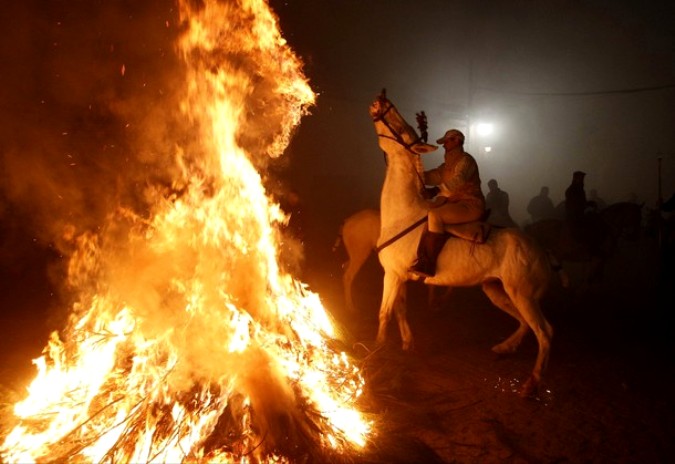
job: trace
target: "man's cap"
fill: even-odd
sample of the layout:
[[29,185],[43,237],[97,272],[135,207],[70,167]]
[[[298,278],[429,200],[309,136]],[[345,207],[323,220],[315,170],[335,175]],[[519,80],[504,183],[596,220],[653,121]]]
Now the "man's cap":
[[456,129],[451,129],[447,131],[446,131],[444,135],[440,138],[436,140],[436,143],[441,144],[443,144],[448,140],[453,137],[459,137],[463,143],[465,139],[464,134],[460,131]]
[[573,173],[573,177],[583,177],[587,174],[585,172],[581,171],[576,171]]

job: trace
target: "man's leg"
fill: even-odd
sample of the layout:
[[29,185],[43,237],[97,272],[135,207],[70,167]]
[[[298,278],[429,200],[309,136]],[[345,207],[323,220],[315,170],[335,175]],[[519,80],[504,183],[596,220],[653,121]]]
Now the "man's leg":
[[439,207],[429,210],[428,223],[428,227],[423,234],[418,247],[418,258],[409,271],[421,277],[430,277],[435,275],[437,258],[447,239],[447,235],[444,228],[445,224],[451,224],[468,222],[479,219],[482,213],[482,209],[461,203],[453,203],[449,202]]
[[429,213],[429,230],[436,233],[444,232],[444,228],[446,224],[460,224],[479,220],[485,210],[471,203],[454,202],[448,202],[441,206],[430,210]]
[[444,232],[439,233],[431,231],[426,227],[419,242],[417,253],[417,259],[409,271],[419,277],[431,277],[435,274],[437,258],[447,239],[447,234]]

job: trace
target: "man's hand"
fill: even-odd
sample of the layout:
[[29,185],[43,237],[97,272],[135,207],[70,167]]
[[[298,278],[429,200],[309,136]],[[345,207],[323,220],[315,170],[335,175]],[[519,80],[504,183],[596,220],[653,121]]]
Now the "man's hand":
[[441,196],[436,196],[435,198],[430,201],[431,205],[432,208],[436,208],[441,206],[445,204],[448,200],[447,197]]
[[422,192],[423,198],[430,200],[437,196],[440,191],[440,188],[436,186],[432,187],[425,187]]

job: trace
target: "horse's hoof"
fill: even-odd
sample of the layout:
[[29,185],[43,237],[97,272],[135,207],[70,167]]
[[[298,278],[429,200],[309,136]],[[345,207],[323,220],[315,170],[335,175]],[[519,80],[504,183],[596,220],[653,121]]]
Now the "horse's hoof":
[[495,353],[499,355],[509,355],[515,353],[517,349],[517,347],[513,346],[504,346],[503,344],[499,344],[492,347],[491,350]]
[[531,376],[522,386],[519,392],[519,397],[527,399],[536,397],[538,392],[539,383]]
[[420,281],[424,282],[428,276],[419,274],[419,273],[412,271],[408,271],[407,276],[408,280],[417,282]]

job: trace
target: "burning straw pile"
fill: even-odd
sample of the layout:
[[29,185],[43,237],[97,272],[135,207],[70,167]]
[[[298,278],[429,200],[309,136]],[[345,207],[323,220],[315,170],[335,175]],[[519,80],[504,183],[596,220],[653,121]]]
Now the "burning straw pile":
[[66,328],[52,335],[42,357],[35,360],[39,373],[29,388],[29,396],[14,406],[13,426],[1,448],[3,462],[272,462],[338,460],[359,452],[367,442],[371,426],[354,407],[364,385],[361,373],[334,343],[334,329],[317,295],[284,271],[278,257],[286,215],[266,192],[260,170],[267,158],[279,157],[314,96],[301,72],[301,65],[280,35],[275,17],[263,1],[221,2],[206,0],[199,5],[187,1],[179,6],[181,31],[176,48],[185,78],[178,118],[185,124],[174,144],[171,184],[147,184],[140,193],[148,206],[144,211],[118,204],[95,232],[72,229],[69,238],[74,250],[69,260],[68,283],[77,296]]

